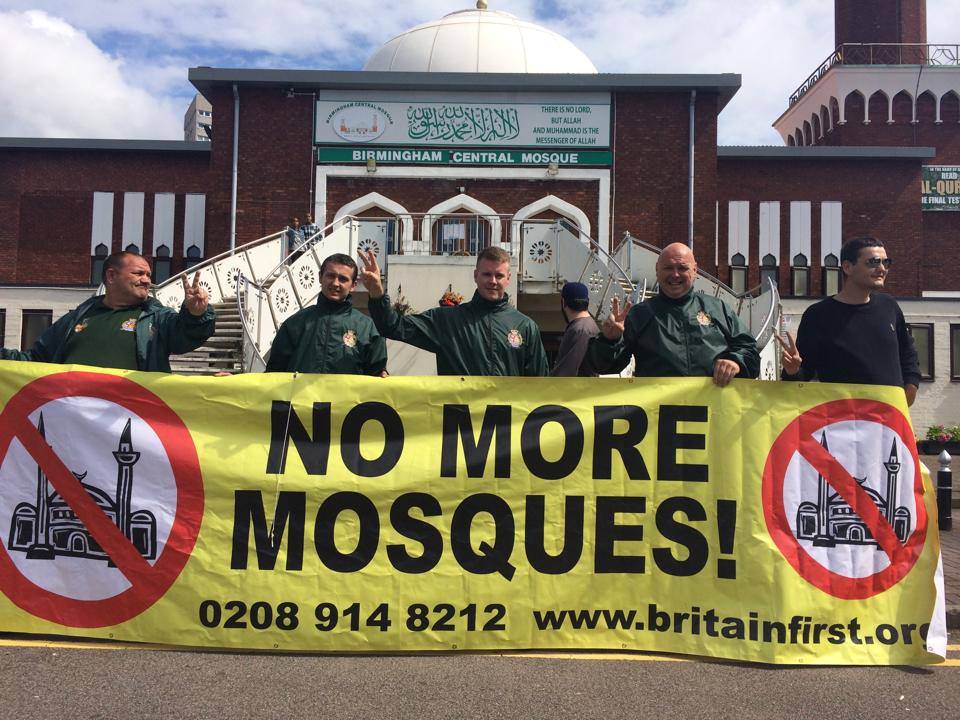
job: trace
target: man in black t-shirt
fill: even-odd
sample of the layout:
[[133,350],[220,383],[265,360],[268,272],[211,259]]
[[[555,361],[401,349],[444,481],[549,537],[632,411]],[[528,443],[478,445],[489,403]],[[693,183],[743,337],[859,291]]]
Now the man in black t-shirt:
[[785,337],[776,336],[782,348],[782,377],[786,380],[811,380],[815,378],[825,382],[873,384],[903,387],[908,405],[913,405],[919,385],[920,376],[914,344],[899,306],[889,295],[873,292],[882,289],[892,262],[881,242],[870,236],[848,241],[841,250],[841,266],[845,276],[843,288],[838,294],[810,306],[803,314],[795,341],[788,332]]

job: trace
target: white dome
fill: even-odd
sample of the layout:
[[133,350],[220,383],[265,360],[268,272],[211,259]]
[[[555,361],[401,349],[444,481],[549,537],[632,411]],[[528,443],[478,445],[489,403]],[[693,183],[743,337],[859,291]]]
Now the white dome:
[[521,20],[505,12],[478,9],[454,12],[436,21],[417,26],[393,38],[377,50],[366,63],[364,70],[377,71],[516,73],[597,73],[597,69],[586,55],[564,37],[543,27]]

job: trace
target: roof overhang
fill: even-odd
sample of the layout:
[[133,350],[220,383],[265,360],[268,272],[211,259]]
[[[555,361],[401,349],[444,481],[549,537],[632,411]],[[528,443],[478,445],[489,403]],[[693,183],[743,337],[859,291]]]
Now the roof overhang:
[[933,158],[937,155],[934,147],[894,147],[872,146],[806,146],[802,147],[786,146],[720,146],[717,150],[718,159],[769,160],[825,160],[830,159],[853,160],[907,160],[912,159],[921,160]]
[[0,137],[0,149],[65,150],[127,151],[209,153],[211,144],[206,141],[127,140],[113,139],[85,139]]
[[741,76],[737,74],[593,74],[442,73],[424,72],[279,70],[196,67],[189,70],[188,79],[201,94],[207,95],[217,86],[232,86],[273,87],[298,91],[311,91],[322,89],[369,91],[384,90],[413,90],[502,92],[506,89],[519,92],[565,92],[592,91],[638,93],[667,92],[691,92],[716,93],[719,97],[718,112],[723,109],[741,86]]

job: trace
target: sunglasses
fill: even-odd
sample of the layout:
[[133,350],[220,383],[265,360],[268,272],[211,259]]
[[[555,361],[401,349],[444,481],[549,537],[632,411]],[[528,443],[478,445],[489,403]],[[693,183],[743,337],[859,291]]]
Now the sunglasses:
[[869,267],[874,268],[878,267],[881,265],[888,270],[890,268],[893,262],[891,258],[883,258],[873,257],[865,260],[865,264]]

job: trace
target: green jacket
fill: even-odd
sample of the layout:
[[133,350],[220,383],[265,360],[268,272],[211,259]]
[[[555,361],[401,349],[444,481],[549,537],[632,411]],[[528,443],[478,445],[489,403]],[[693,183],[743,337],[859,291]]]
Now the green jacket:
[[369,311],[380,332],[387,338],[399,340],[436,354],[438,375],[518,376],[546,376],[549,370],[537,323],[509,305],[507,295],[499,301],[487,301],[476,292],[471,300],[454,307],[437,307],[415,315],[398,315],[387,295],[369,301]]
[[321,294],[316,305],[301,310],[284,321],[273,341],[266,372],[301,372],[308,373],[380,375],[386,366],[387,359],[386,344],[369,317],[354,309],[350,297],[341,302],[331,301]]
[[[142,304],[135,330],[138,370],[154,372],[170,372],[169,355],[189,352],[200,346],[215,332],[215,312],[210,305],[202,316],[195,317],[184,307],[177,311],[167,307],[154,298],[148,298]],[[77,325],[97,303],[101,302],[103,295],[91,298],[60,318],[46,330],[29,350],[23,351],[0,348],[0,359],[52,363],[62,363],[67,343]]]
[[736,361],[740,367],[739,378],[758,378],[760,362],[755,340],[736,315],[723,301],[699,292],[691,292],[676,301],[661,294],[633,307],[627,315],[624,334],[614,343],[601,335],[591,340],[588,350],[588,362],[601,374],[618,373],[628,365],[631,353],[635,361],[635,377],[712,376],[715,359],[728,359]]

